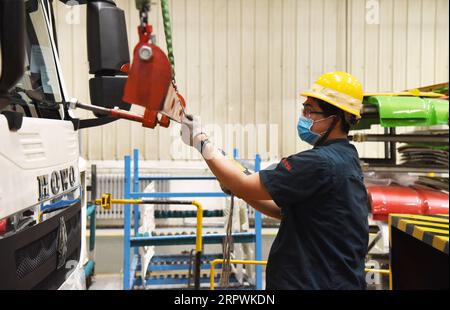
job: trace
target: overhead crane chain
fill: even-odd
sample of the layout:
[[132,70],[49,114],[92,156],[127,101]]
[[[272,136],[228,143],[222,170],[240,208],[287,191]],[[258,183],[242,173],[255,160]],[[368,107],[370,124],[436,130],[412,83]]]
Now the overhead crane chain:
[[175,63],[173,49],[173,43],[172,30],[168,0],[161,0],[161,4],[163,21],[166,40],[167,51],[168,53],[168,57],[172,67],[172,71],[174,84],[176,84],[175,81]]
[[151,3],[150,0],[135,0],[136,6],[136,7],[139,11],[140,15],[140,25],[143,29],[144,28],[147,26],[148,22],[148,12],[149,12],[151,7]]
[[[172,30],[169,5],[168,0],[161,0],[161,5],[163,21],[165,35],[166,39],[166,43],[169,61],[170,61],[172,68],[173,77],[175,80],[175,63],[173,49],[173,45]],[[146,26],[148,22],[148,13],[150,10],[151,4],[151,0],[135,0],[136,8],[140,11],[141,17],[140,15],[141,21],[141,26]]]

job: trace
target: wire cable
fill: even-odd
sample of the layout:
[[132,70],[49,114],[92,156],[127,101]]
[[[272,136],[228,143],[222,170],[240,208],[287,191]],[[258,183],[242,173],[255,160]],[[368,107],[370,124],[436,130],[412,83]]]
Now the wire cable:
[[223,261],[220,279],[219,285],[224,288],[229,286],[229,282],[231,271],[231,254],[233,250],[234,246],[232,231],[233,214],[234,208],[234,196],[235,195],[231,194],[230,208],[228,216],[225,235],[222,246],[223,250]]

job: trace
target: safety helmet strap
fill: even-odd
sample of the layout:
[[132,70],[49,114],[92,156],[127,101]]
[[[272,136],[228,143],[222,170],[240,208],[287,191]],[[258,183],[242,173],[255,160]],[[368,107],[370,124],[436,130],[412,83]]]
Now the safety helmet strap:
[[333,120],[331,124],[327,130],[316,143],[315,145],[318,146],[324,143],[327,139],[330,134],[335,128],[337,124],[341,118],[339,115],[330,115],[333,116]]

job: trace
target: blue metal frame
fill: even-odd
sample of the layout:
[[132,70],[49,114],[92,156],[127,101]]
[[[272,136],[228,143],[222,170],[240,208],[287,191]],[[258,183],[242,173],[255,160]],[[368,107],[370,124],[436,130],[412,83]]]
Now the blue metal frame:
[[[170,255],[164,254],[166,255],[154,255],[151,260],[149,270],[152,271],[170,271],[185,270],[189,269],[189,255]],[[206,254],[201,256],[203,262],[201,266],[201,270],[210,270],[211,264],[209,263],[213,260],[222,258],[222,255],[212,254]],[[171,262],[168,264],[158,264],[162,262]],[[222,264],[217,264],[216,267],[221,268]],[[141,264],[139,262],[137,268],[141,268]]]
[[[130,251],[131,247],[130,244],[131,214],[130,205],[126,204],[124,207],[124,260],[123,265],[124,263],[124,267],[123,274],[124,272],[123,283],[123,289],[128,291],[131,287],[130,266]],[[131,183],[130,171],[131,165],[130,160],[130,156],[125,156],[124,160],[125,164],[125,172],[124,187],[125,185],[124,194],[124,199],[131,199],[130,192],[130,181]]]
[[154,177],[139,177],[139,181],[145,180],[148,181],[154,181],[181,180],[217,180],[217,178],[212,176],[192,176],[170,177],[160,176],[156,176]]
[[[139,236],[130,238],[130,246],[135,247],[143,246],[160,245],[187,245],[191,244],[194,245],[196,240],[196,235],[166,235],[164,236]],[[233,233],[234,239],[234,243],[251,243],[256,241],[255,234],[256,233],[245,232],[241,233]],[[204,234],[203,237],[203,244],[220,244],[226,235],[224,234]]]
[[[255,209],[255,260],[260,261],[262,260],[262,230],[261,213]],[[262,290],[262,265],[256,265],[256,272],[255,276],[256,276],[255,282],[257,290]],[[256,154],[255,159],[255,172],[259,172],[261,168],[261,158],[259,154]],[[233,157],[237,160],[239,155],[237,149],[233,149]]]
[[[86,214],[87,218],[90,222],[89,250],[89,252],[93,252],[95,250],[96,228],[96,205],[88,205],[87,208]],[[93,275],[95,264],[93,256],[92,256],[84,266],[84,271],[86,279],[87,278]]]
[[[185,236],[181,235],[177,236],[142,237],[138,236],[139,219],[140,217],[138,204],[134,206],[134,237],[131,236],[131,206],[128,204],[124,206],[124,232],[123,289],[128,290],[132,288],[134,284],[138,284],[140,279],[134,278],[135,272],[139,262],[138,247],[144,244],[149,245],[154,242],[158,242],[164,239],[183,239],[186,243],[191,242],[192,236]],[[153,198],[187,198],[210,197],[226,197],[229,196],[222,192],[187,192],[179,193],[161,192],[145,193],[139,192],[139,181],[144,180],[214,180],[217,178],[208,176],[188,177],[139,177],[139,152],[136,148],[133,152],[133,177],[131,177],[131,160],[130,156],[124,156],[124,163],[125,176],[124,185],[124,199],[130,199]],[[262,260],[261,227],[261,214],[255,211],[255,233],[238,233],[244,242],[255,242],[255,260]],[[262,289],[262,270],[261,266],[256,266],[256,289]],[[256,155],[255,162],[255,170],[259,172],[261,159],[259,155]],[[222,236],[216,235],[212,236],[204,235],[203,237],[207,243],[209,239],[218,238]],[[239,156],[236,148],[233,153],[235,159]],[[131,257],[131,250],[134,246],[133,257]]]
[[[256,237],[255,250],[255,260],[260,261],[262,260],[262,231],[261,214],[260,212],[255,210],[255,233]],[[262,290],[262,266],[260,265],[256,265],[256,289],[258,290]],[[257,154],[255,158],[255,172],[259,172],[261,167],[261,158],[259,154]]]
[[[185,278],[164,277],[160,276],[162,277],[154,278],[152,277],[146,280],[146,284],[147,286],[154,285],[182,285],[186,283],[187,279]],[[210,278],[208,277],[201,277],[200,282],[202,284],[209,284]],[[137,278],[135,284],[139,286],[142,285],[142,280],[141,278]],[[233,277],[229,279],[232,285],[233,283],[237,283],[237,280]],[[219,274],[215,276],[215,280],[219,282],[220,276],[220,274]]]
[[215,192],[184,192],[180,193],[162,192],[154,192],[150,193],[130,193],[130,198],[134,199],[147,198],[184,198],[205,197],[227,197],[227,195],[223,193]]
[[[139,185],[138,170],[139,152],[136,148],[134,151],[133,158],[134,163],[133,168],[134,169],[133,176],[133,191],[134,193],[139,192]],[[134,210],[133,208],[134,216],[134,236],[138,236],[139,221],[140,217],[139,210],[139,205],[134,205]],[[136,246],[136,248],[134,248],[134,254],[137,255],[139,254],[139,250]]]

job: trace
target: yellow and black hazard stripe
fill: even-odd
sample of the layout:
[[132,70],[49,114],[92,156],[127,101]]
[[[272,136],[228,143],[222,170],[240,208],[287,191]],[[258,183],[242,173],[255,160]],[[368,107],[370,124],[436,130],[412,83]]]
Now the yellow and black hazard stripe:
[[449,251],[448,245],[449,241],[449,215],[417,215],[395,214],[391,214],[389,218],[390,225],[402,231],[448,255]]

